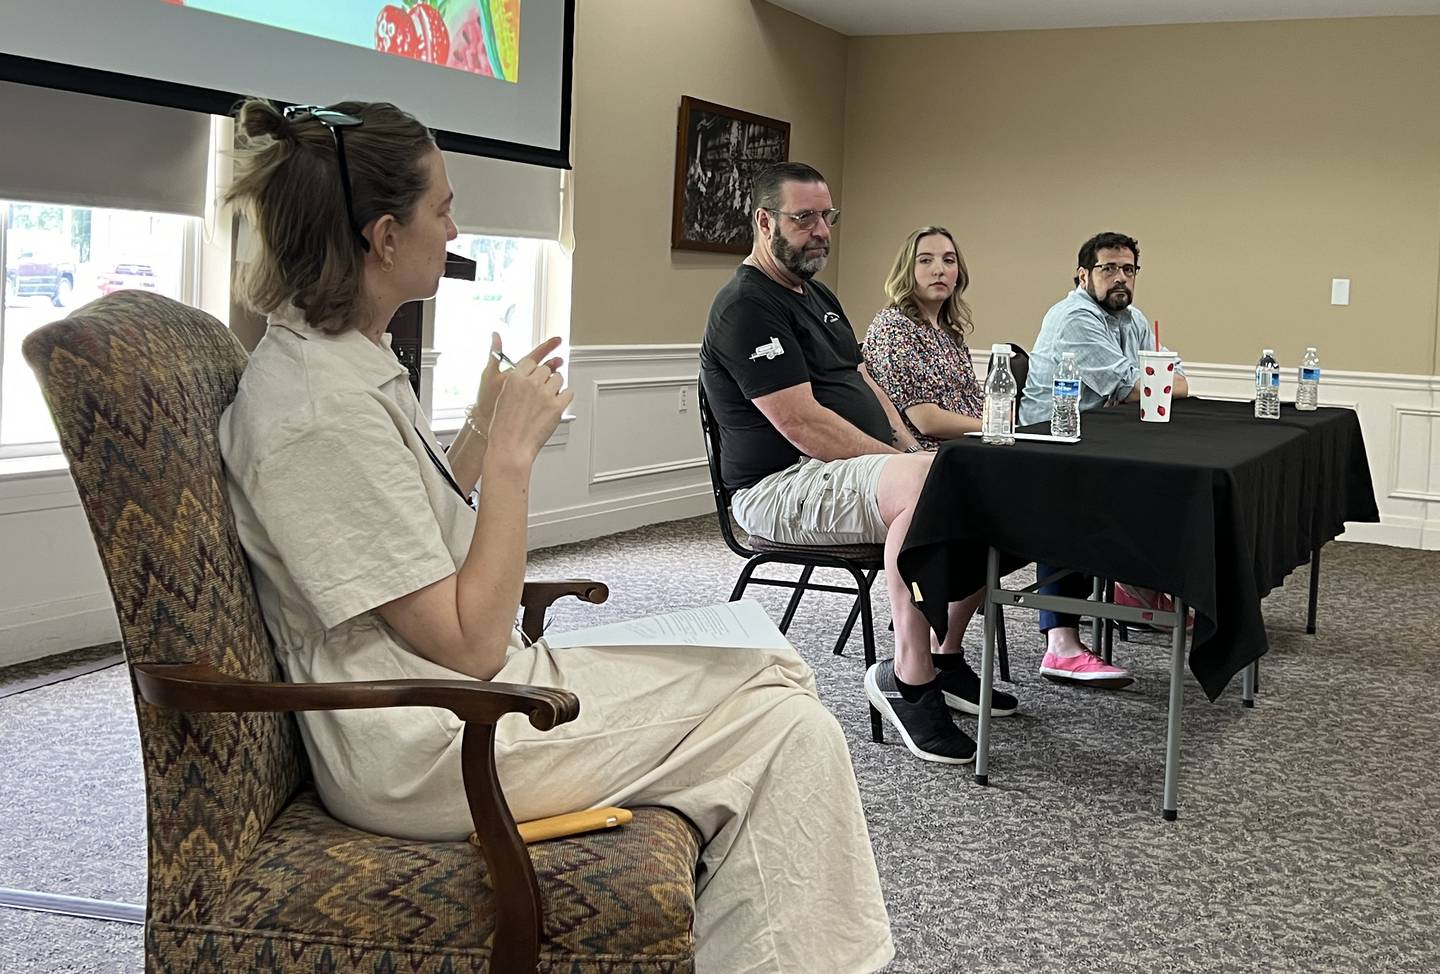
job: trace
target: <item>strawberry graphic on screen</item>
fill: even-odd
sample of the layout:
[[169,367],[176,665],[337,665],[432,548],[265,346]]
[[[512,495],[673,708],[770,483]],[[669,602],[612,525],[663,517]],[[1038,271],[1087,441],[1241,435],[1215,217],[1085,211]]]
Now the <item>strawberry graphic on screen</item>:
[[429,3],[417,2],[410,10],[410,16],[418,44],[417,58],[433,64],[445,64],[449,57],[451,44],[449,31],[441,12]]
[[451,54],[451,39],[442,8],[447,5],[446,0],[404,0],[404,5],[388,4],[381,8],[376,23],[376,49],[382,52],[435,64],[446,64]]
[[385,5],[380,10],[376,23],[376,50],[387,53],[410,58],[417,58],[419,51],[419,42],[410,13],[401,7],[393,5]]

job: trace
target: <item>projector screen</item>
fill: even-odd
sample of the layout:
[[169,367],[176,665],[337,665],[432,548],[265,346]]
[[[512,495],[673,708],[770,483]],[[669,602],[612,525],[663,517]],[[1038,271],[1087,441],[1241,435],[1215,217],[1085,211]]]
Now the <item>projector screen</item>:
[[325,104],[347,99],[392,101],[434,129],[443,149],[568,169],[574,0],[244,0],[52,0],[0,6],[0,79],[226,115],[241,96],[258,95],[286,103]]

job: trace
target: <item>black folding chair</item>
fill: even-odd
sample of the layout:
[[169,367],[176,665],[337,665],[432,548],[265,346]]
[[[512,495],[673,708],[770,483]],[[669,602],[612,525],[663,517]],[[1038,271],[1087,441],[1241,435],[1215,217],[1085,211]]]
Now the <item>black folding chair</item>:
[[[721,479],[721,432],[711,411],[702,380],[698,386],[699,412],[719,524],[726,547],[747,560],[730,595],[730,601],[739,600],[749,584],[788,588],[793,591],[777,628],[784,634],[788,629],[805,591],[822,591],[856,596],[833,650],[833,655],[842,655],[858,619],[861,624],[865,669],[875,664],[875,647],[870,589],[876,576],[883,570],[883,544],[865,544],[813,546],[784,544],[751,534],[742,542],[738,536],[730,513],[731,494]],[[795,580],[754,576],[755,570],[768,562],[801,567],[800,577]],[[827,584],[811,580],[815,568],[830,568],[850,573],[855,582],[853,586]],[[872,705],[870,712],[872,740],[883,742],[883,729],[880,715]]]

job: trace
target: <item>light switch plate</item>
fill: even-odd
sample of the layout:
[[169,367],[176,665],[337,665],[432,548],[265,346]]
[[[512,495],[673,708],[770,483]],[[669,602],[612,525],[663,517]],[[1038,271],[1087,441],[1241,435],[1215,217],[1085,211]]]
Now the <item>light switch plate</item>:
[[1344,306],[1349,305],[1350,293],[1350,279],[1332,279],[1331,305]]

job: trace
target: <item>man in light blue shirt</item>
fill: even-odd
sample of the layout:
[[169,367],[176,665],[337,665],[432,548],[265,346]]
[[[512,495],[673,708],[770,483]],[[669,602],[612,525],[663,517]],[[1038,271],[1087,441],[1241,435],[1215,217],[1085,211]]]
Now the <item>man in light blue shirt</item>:
[[[1089,239],[1080,250],[1075,289],[1046,313],[1030,359],[1028,376],[1020,407],[1020,424],[1027,425],[1049,421],[1053,378],[1063,353],[1073,351],[1081,375],[1081,412],[1105,405],[1139,400],[1139,350],[1155,350],[1153,333],[1149,321],[1132,303],[1139,269],[1138,242],[1122,233],[1103,233]],[[1176,399],[1188,395],[1188,383],[1179,369],[1173,394]]]
[[[1045,422],[1050,419],[1053,379],[1063,353],[1073,352],[1081,376],[1081,412],[1110,404],[1137,401],[1140,395],[1139,351],[1156,349],[1150,322],[1132,303],[1139,270],[1139,242],[1126,235],[1107,231],[1088,239],[1079,250],[1074,290],[1047,312],[1030,356],[1028,377],[1020,407],[1021,425]],[[1134,681],[1126,669],[1107,663],[1080,642],[1078,616],[1042,610],[1038,624],[1048,643],[1040,673],[1053,681],[1079,683],[1095,687],[1120,688]],[[1090,593],[1091,583],[1078,573],[1039,588],[1040,593],[1082,598]],[[1177,398],[1188,396],[1188,380],[1177,368],[1172,395]],[[1056,568],[1037,564],[1037,579],[1053,574]],[[1156,595],[1136,589],[1147,599]]]

